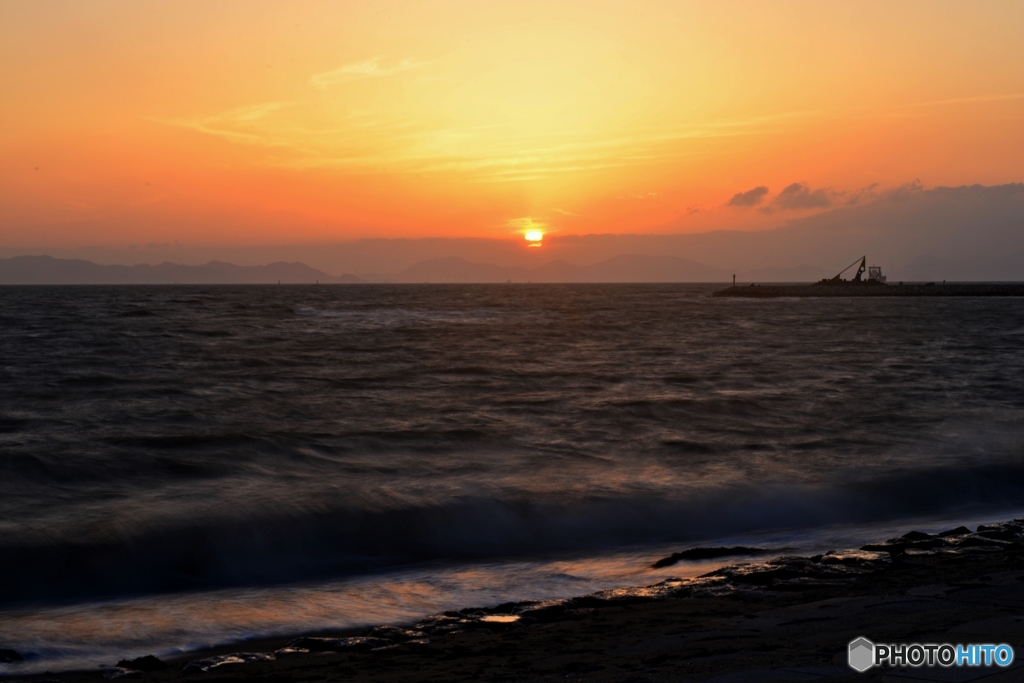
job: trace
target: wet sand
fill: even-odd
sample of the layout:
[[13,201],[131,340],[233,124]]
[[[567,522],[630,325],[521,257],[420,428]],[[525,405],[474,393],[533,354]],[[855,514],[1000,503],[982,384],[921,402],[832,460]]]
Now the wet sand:
[[[962,528],[934,536],[914,533],[851,552],[732,565],[695,580],[669,580],[650,587],[607,592],[564,601],[512,603],[489,609],[471,609],[437,615],[405,628],[379,627],[360,633],[315,634],[304,638],[250,643],[188,656],[148,672],[147,662],[128,663],[121,669],[19,677],[24,680],[98,681],[104,678],[154,681],[190,679],[201,681],[252,679],[291,681],[704,681],[849,680],[1024,681],[1024,519],[969,531]],[[860,635],[876,642],[1007,643],[1015,647],[1018,658],[1011,667],[875,668],[859,675],[846,665],[847,644]]]

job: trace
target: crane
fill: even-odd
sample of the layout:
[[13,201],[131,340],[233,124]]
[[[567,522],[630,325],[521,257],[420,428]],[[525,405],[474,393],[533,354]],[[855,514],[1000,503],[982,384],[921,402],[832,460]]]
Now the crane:
[[866,255],[861,257],[861,259],[856,260],[837,274],[830,282],[837,283],[841,282],[841,276],[848,270],[859,262],[860,264],[857,272],[852,281],[858,283],[862,281],[862,276],[867,269],[866,262]]

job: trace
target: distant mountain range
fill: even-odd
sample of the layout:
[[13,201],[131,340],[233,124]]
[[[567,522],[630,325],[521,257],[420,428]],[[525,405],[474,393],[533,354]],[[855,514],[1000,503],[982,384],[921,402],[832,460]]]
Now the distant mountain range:
[[459,257],[437,258],[418,263],[387,279],[393,282],[563,282],[723,282],[732,277],[722,269],[712,268],[690,260],[669,256],[622,255],[585,267],[577,266],[562,260],[553,261],[537,268],[513,267],[474,263]]
[[327,283],[354,283],[363,281],[351,275],[332,276],[301,263],[279,262],[256,266],[242,266],[216,261],[200,265],[185,265],[170,263],[154,265],[142,264],[129,266],[121,265],[102,265],[79,259],[58,259],[47,256],[20,256],[0,260],[0,284],[17,285],[40,284],[65,285],[82,284],[246,284],[274,283],[291,284],[320,282]]
[[[201,265],[186,265],[167,263],[156,265],[102,265],[79,259],[58,259],[47,256],[21,256],[0,260],[0,284],[13,285],[192,284],[247,284],[378,283],[476,283],[525,282],[548,283],[625,282],[731,282],[732,273],[678,257],[642,255],[622,255],[588,266],[577,266],[562,260],[553,261],[537,268],[509,267],[471,262],[459,257],[437,258],[417,263],[399,273],[333,276],[303,264],[279,262],[258,266],[242,266],[216,261]],[[757,275],[759,280],[810,281],[824,276],[824,271],[806,267],[760,271],[742,275],[740,281],[747,281],[750,275]]]
[[438,258],[420,262],[396,274],[372,275],[362,278],[351,275],[333,276],[302,263],[280,262],[256,266],[243,266],[217,261],[199,265],[164,263],[157,265],[102,265],[79,259],[58,259],[47,256],[21,256],[0,260],[0,284],[94,284],[270,284],[390,282],[396,283],[445,282],[585,282],[607,281],[622,282],[723,281],[732,277],[724,271],[676,257],[629,255],[613,258],[593,266],[579,267],[563,261],[555,261],[539,268],[503,267],[491,264],[472,263],[460,257]]
[[[505,267],[492,264],[474,263],[459,257],[436,258],[420,262],[396,274],[388,276],[362,275],[369,281],[383,282],[497,282],[576,283],[600,282],[641,283],[672,282],[730,282],[734,273],[725,269],[712,267],[681,257],[637,254],[628,254],[613,257],[589,266],[578,266],[563,260],[555,260],[533,269],[519,266]],[[807,281],[819,279],[825,275],[824,271],[807,267],[782,269],[768,269],[756,272],[736,274],[741,281],[748,281],[752,274],[764,280]]]
[[[102,265],[79,259],[58,259],[47,256],[21,256],[0,260],[0,285],[204,284],[469,283],[580,283],[595,282],[646,283],[669,282],[730,282],[734,273],[679,257],[632,254],[614,257],[590,266],[577,266],[560,259],[536,268],[475,263],[460,257],[435,258],[420,262],[394,274],[331,275],[302,263],[279,262],[255,266],[243,266],[217,261],[199,265],[164,263],[156,265]],[[1024,280],[1024,257],[1010,257],[1000,260],[975,257],[952,261],[924,255],[902,268],[901,279],[908,281]],[[812,282],[835,274],[818,268],[800,266],[796,267],[759,269],[735,273],[738,282]]]

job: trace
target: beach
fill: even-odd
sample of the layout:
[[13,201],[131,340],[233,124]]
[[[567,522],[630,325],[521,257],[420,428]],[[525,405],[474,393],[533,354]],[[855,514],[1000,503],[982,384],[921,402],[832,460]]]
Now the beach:
[[937,534],[915,532],[850,551],[837,551],[808,558],[786,557],[727,565],[697,579],[669,580],[644,588],[625,588],[566,600],[516,603],[437,614],[413,624],[258,641],[162,661],[149,657],[98,670],[19,677],[24,680],[90,681],[102,678],[161,681],[190,677],[205,681],[243,679],[357,681],[678,681],[857,680],[1024,681],[1019,661],[1007,667],[874,667],[860,674],[847,665],[847,643],[861,636],[880,643],[1006,643],[1018,649],[1024,638],[1024,518],[971,530],[962,527]]

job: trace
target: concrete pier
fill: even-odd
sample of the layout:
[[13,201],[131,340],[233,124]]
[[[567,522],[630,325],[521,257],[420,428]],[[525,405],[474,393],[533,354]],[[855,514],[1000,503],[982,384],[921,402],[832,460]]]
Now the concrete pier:
[[715,292],[714,297],[763,298],[800,297],[939,297],[962,296],[974,297],[991,296],[1024,296],[1024,283],[962,283],[924,284],[920,283],[906,284],[858,284],[847,283],[841,284],[779,285],[774,284],[735,286]]

